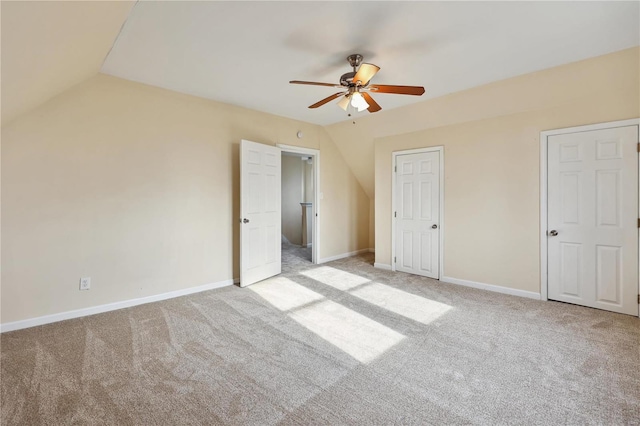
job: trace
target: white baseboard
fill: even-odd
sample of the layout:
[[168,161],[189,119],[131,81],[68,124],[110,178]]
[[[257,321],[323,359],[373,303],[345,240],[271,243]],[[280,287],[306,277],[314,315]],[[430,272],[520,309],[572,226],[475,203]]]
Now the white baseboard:
[[338,255],[325,258],[319,259],[318,264],[320,264],[328,262],[345,258],[353,256],[360,254],[369,252],[369,248],[367,248],[359,250],[341,254]]
[[374,265],[375,268],[391,271],[391,265],[387,264],[386,264],[375,262]]
[[485,290],[511,295],[533,299],[537,300],[541,300],[541,296],[540,293],[533,292],[510,288],[506,287],[483,283],[460,279],[445,276],[440,279],[443,283],[444,282]]
[[174,298],[196,293],[233,285],[234,280],[232,279],[222,281],[203,285],[140,298],[133,299],[69,311],[18,321],[0,324],[0,333],[23,329],[75,318],[97,314],[140,305]]

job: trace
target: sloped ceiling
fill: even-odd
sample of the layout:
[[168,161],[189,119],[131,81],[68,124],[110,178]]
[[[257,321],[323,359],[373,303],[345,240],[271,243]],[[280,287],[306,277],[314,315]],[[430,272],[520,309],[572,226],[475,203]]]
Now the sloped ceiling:
[[[638,85],[640,81],[640,48],[637,47],[503,80],[412,105],[365,116],[352,124],[351,120],[324,127],[338,147],[370,199],[375,197],[375,176],[376,172],[375,145],[377,139],[395,135],[407,134],[427,129],[548,108],[567,104],[583,98],[604,97],[613,93],[629,92],[636,97],[636,103],[640,96]],[[635,83],[628,77],[635,75]]]
[[135,2],[69,1],[59,2],[1,1],[1,97],[2,125],[56,95],[98,73],[132,7]]
[[[432,99],[498,81],[640,45],[640,2],[408,2],[386,1],[324,2],[310,1],[288,2],[191,2],[187,1],[101,2],[1,2],[2,69],[2,124],[9,121],[98,72],[316,124],[325,125],[368,195],[374,198],[374,138],[387,135],[391,130],[402,133],[426,126],[420,123],[443,101]],[[425,85],[427,92],[423,97],[376,94],[383,111],[372,115],[365,112],[349,117],[332,103],[311,111],[307,106],[337,91],[333,88],[289,85],[290,79],[336,82],[342,73],[349,71],[345,58],[353,52],[382,67],[374,81],[381,84]],[[358,119],[360,126],[351,126],[351,120]]]
[[427,93],[421,97],[378,94],[374,96],[385,111],[496,81],[636,46],[638,42],[640,2],[488,2],[375,1],[219,2],[141,2],[137,4],[102,69],[104,73],[181,92],[322,125],[348,120],[346,113],[333,102],[317,109],[307,109],[310,105],[338,91],[331,87],[289,85],[289,80],[308,80],[337,83],[341,74],[351,71],[345,59],[350,53],[361,53],[369,61],[382,68],[374,80],[377,84],[424,85]]

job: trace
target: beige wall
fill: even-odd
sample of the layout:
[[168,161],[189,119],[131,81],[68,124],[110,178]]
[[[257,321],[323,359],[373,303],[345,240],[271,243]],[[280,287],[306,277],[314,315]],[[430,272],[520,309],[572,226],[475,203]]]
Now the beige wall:
[[[320,226],[321,230],[320,253],[321,258],[329,257],[329,253],[345,253],[368,248],[368,230],[369,226],[368,215],[369,198],[351,172],[340,152],[327,133],[323,130],[320,135],[321,157],[320,171],[321,175],[319,189],[321,196],[319,210]],[[367,216],[359,214],[351,214],[352,211],[366,212]],[[327,239],[327,233],[340,237]],[[340,188],[340,190],[327,191],[328,188]]]
[[[450,115],[439,122],[456,123],[401,135],[378,138],[375,142],[375,213],[376,263],[391,264],[391,159],[393,151],[444,145],[445,167],[445,221],[444,276],[536,292],[540,292],[539,261],[539,221],[540,131],[640,117],[640,81],[638,48],[627,51],[524,76],[457,94],[454,99],[438,100]],[[471,117],[474,110],[480,116],[491,111],[495,116],[461,122],[456,121]],[[425,115],[423,122],[426,128],[433,118]]]
[[375,199],[370,199],[369,222],[369,248],[374,249],[375,247]]
[[282,176],[281,180],[282,198],[282,225],[281,223],[282,234],[293,244],[298,245],[302,245],[302,209],[300,204],[303,200],[303,163],[300,157],[288,156],[282,156]]
[[[320,259],[369,247],[375,234],[376,262],[390,264],[390,163],[391,151],[437,145],[445,145],[445,217],[446,221],[445,274],[451,277],[539,292],[538,225],[539,131],[640,116],[638,54],[636,48],[496,83],[403,108],[370,115],[363,120],[322,127],[179,94],[102,75],[73,88],[2,127],[2,323],[167,292],[238,277],[239,196],[238,144],[240,139],[302,146],[321,150]],[[92,276],[92,290],[83,293],[77,290],[80,276]],[[304,132],[304,139],[296,139],[298,129]]]
[[[322,236],[320,259],[368,247],[369,201],[331,139],[321,127],[155,88],[99,74],[2,127],[2,323],[168,292],[239,277],[239,140],[246,139],[269,144],[283,143],[321,150],[321,184],[324,198],[320,205]],[[81,276],[92,277],[92,290],[80,292],[77,287]],[[304,140],[296,137],[298,129],[304,132]]]
[[304,202],[308,202],[313,203],[314,201],[314,183],[313,168],[314,166],[310,159],[303,161],[304,177]]
[[[629,80],[638,80],[638,48],[632,48],[606,55],[512,78],[403,107],[371,114],[367,113],[359,114],[355,119],[355,124],[350,120],[325,127],[371,200],[376,197],[375,182],[376,173],[374,156],[375,142],[379,138],[456,124],[564,105],[598,96],[604,91],[612,90],[617,91],[632,90],[629,86]],[[438,85],[437,81],[424,81],[424,85],[428,94],[431,86]],[[384,96],[396,96],[380,94],[381,104]]]
[[[346,161],[368,196],[372,199],[375,198],[374,177],[375,160],[374,159],[374,139],[379,136],[375,132],[376,123],[380,121],[386,121],[388,116],[393,110],[389,111],[383,110],[383,111],[371,114],[367,112],[360,113],[355,119],[355,123],[351,120],[342,122],[327,126],[325,128],[330,136],[335,142]],[[407,133],[401,129],[391,134]]]

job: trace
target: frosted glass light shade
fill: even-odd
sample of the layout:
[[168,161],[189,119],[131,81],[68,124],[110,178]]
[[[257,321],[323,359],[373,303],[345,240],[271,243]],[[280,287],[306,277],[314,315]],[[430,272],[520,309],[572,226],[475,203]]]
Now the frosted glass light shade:
[[352,94],[351,99],[351,105],[356,108],[360,113],[370,107],[369,106],[369,105],[364,98],[359,92],[356,92]]
[[345,95],[338,103],[338,107],[339,106],[344,110],[346,111],[348,107],[350,100],[349,96]]

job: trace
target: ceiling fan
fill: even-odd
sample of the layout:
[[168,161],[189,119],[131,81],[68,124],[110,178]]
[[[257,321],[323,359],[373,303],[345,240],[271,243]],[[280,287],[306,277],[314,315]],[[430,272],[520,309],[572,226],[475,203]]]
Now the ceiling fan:
[[340,84],[326,83],[294,80],[289,82],[292,84],[315,85],[341,88],[342,90],[309,106],[309,108],[317,108],[339,97],[344,97],[337,103],[341,108],[347,111],[350,106],[354,107],[359,112],[367,110],[371,113],[379,111],[383,108],[371,97],[369,93],[382,93],[397,94],[421,96],[425,91],[424,87],[418,86],[406,86],[369,84],[371,79],[380,69],[377,65],[362,63],[363,56],[359,54],[352,54],[346,58],[353,70],[354,71],[343,74],[340,78]]

